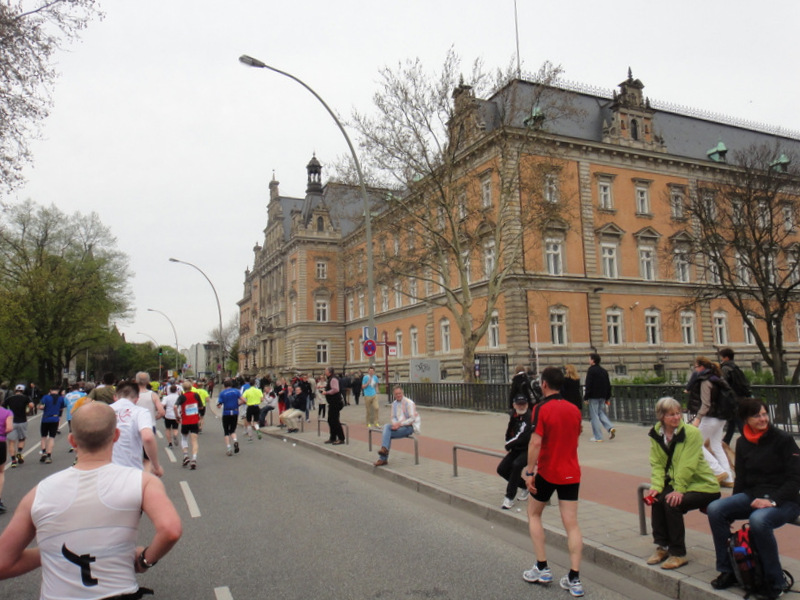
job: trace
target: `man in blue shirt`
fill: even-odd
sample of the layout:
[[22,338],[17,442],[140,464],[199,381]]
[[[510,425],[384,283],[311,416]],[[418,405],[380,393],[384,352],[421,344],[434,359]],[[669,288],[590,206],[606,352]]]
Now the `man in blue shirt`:
[[245,402],[239,390],[233,387],[233,383],[230,378],[226,378],[223,383],[224,388],[218,397],[217,407],[222,409],[222,422],[227,456],[231,456],[231,440],[233,443],[233,453],[239,453],[239,446],[236,433],[239,415],[239,406]]
[[52,459],[51,455],[56,435],[57,435],[61,414],[66,405],[63,396],[60,395],[58,386],[54,385],[51,389],[50,393],[42,397],[40,406],[42,413],[40,428],[41,438],[40,462],[48,463],[52,463]]
[[368,427],[380,427],[379,416],[379,405],[377,397],[377,391],[379,379],[375,374],[374,366],[370,366],[367,374],[362,377],[362,390],[365,404],[366,414],[366,423]]

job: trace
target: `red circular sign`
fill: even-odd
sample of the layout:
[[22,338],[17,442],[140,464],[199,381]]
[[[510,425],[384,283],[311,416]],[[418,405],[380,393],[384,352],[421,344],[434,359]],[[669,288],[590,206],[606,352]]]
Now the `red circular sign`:
[[371,357],[375,355],[377,348],[376,344],[374,340],[369,339],[364,341],[363,345],[364,355]]

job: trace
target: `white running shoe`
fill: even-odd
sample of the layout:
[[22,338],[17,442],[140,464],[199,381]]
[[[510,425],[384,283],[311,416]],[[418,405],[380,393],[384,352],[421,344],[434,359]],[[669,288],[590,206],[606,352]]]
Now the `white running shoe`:
[[507,510],[511,509],[512,508],[514,504],[514,500],[506,497],[505,496],[501,507],[501,508]]
[[535,564],[531,569],[523,572],[523,579],[530,583],[549,583],[553,581],[552,573],[549,567],[540,570]]
[[560,583],[560,588],[568,590],[573,597],[581,597],[585,594],[580,579],[576,579],[572,581],[569,580],[569,576],[567,574],[561,578]]

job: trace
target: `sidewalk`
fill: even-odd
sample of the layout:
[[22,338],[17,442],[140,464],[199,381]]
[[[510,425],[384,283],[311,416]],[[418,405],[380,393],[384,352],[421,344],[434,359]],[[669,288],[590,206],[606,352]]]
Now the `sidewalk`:
[[[651,535],[640,535],[636,494],[639,483],[649,482],[648,427],[625,424],[617,425],[616,440],[590,444],[590,427],[586,420],[579,450],[582,473],[579,516],[584,542],[584,560],[598,564],[626,578],[674,598],[689,599],[709,597],[742,598],[741,590],[715,591],[708,583],[715,577],[713,544],[705,515],[694,510],[686,516],[688,564],[673,572],[644,564],[654,547]],[[503,439],[508,417],[500,414],[419,407],[422,434],[418,435],[420,464],[414,465],[413,442],[400,439],[393,442],[388,466],[374,468],[380,436],[373,433],[373,452],[368,451],[364,406],[351,405],[342,410],[342,422],[349,426],[349,444],[333,446],[322,443],[329,437],[327,423],[322,421],[319,435],[315,415],[302,433],[288,434],[277,427],[268,427],[264,432],[280,439],[284,438],[330,454],[352,465],[388,478],[501,525],[527,529],[526,504],[517,502],[511,510],[500,510],[506,483],[494,471],[500,459],[458,450],[458,477],[453,474],[453,444],[465,445],[503,453]],[[784,569],[800,577],[800,537],[794,526],[788,525],[776,531]],[[566,541],[557,508],[544,511],[544,520],[548,533],[548,543],[566,550]],[[388,419],[388,407],[381,405],[381,416]]]

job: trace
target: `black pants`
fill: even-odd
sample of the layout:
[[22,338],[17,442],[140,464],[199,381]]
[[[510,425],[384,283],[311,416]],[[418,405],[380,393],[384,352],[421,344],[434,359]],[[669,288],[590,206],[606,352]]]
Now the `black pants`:
[[258,422],[260,427],[266,427],[266,417],[270,411],[274,410],[274,406],[268,405],[260,410]]
[[328,415],[328,420],[330,432],[330,440],[335,441],[339,440],[344,442],[345,438],[342,426],[340,420],[340,412],[343,406],[339,403],[333,402],[329,402]]
[[324,418],[326,414],[326,404],[319,404],[318,407],[318,418]]
[[743,422],[739,419],[737,417],[733,417],[727,421],[727,429],[725,434],[723,438],[723,443],[730,445],[731,441],[736,430],[738,430],[741,435],[743,431]]
[[669,506],[665,499],[666,495],[674,491],[670,485],[666,485],[663,491],[657,497],[657,501],[652,504],[651,518],[654,542],[658,545],[668,549],[671,556],[686,556],[685,535],[685,529],[683,515],[691,510],[706,508],[713,501],[720,498],[720,493],[687,492],[683,496],[681,504],[675,507]]
[[353,392],[354,399],[355,405],[359,405],[360,393]]
[[521,476],[522,469],[527,465],[527,450],[511,451],[502,459],[497,468],[497,473],[508,482],[506,490],[506,497],[513,500],[516,497],[517,489],[525,489],[526,485]]

